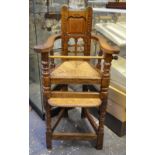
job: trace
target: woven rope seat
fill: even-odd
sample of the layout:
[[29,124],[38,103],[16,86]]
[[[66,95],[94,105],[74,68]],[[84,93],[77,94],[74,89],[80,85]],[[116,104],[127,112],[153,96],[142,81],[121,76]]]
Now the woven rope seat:
[[51,106],[62,107],[97,107],[101,104],[101,100],[98,98],[71,98],[73,99],[69,98],[50,98],[48,101],[48,102]]
[[101,74],[100,71],[99,71],[90,64],[88,62],[84,61],[74,61],[70,60],[72,61],[66,61],[61,64],[53,70],[51,74],[50,73],[51,80],[59,80],[63,79],[65,82],[65,79],[68,80],[81,79],[83,79],[88,80],[86,79],[93,80],[98,80],[100,83],[101,78]]

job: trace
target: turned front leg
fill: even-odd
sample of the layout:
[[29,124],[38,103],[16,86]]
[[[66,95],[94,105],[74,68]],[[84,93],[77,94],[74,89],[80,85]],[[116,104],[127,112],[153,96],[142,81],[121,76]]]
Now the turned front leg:
[[48,149],[51,149],[52,148],[51,139],[52,134],[51,127],[51,107],[48,103],[48,98],[50,98],[50,93],[51,89],[50,78],[49,63],[48,58],[48,53],[43,53],[42,52],[41,57],[42,71],[41,69],[42,77],[42,83],[43,99],[44,107],[45,111],[46,127],[46,145]]
[[104,132],[104,121],[106,112],[107,100],[103,101],[102,102],[102,103],[100,107],[99,108],[99,125],[97,135],[97,141],[96,148],[98,149],[102,149],[103,147]]

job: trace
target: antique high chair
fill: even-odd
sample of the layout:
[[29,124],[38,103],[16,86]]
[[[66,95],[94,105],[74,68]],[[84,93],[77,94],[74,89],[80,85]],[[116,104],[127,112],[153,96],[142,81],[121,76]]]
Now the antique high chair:
[[[52,148],[51,140],[96,140],[96,149],[102,149],[103,143],[104,129],[104,120],[106,109],[107,104],[108,90],[110,79],[110,68],[112,59],[118,58],[117,56],[112,54],[119,54],[119,49],[108,44],[105,38],[95,35],[91,34],[92,22],[92,8],[88,7],[82,10],[70,10],[67,6],[63,6],[61,10],[61,34],[52,35],[48,38],[47,42],[42,45],[38,45],[34,47],[34,50],[39,53],[41,53],[42,87],[43,96],[46,119],[46,144],[48,149]],[[78,107],[82,108],[82,116],[87,117],[94,130],[94,133],[62,133],[54,132],[54,130],[67,109],[70,108],[74,108]],[[86,89],[82,92],[68,91],[67,87],[70,84],[81,84],[86,85],[99,84],[101,88],[99,92],[94,92],[86,91]],[[90,56],[91,46],[91,40],[95,40],[99,43],[101,51],[99,56]],[[54,45],[54,40],[62,39],[62,50],[61,55],[54,55],[52,49]],[[52,124],[51,111],[51,107],[60,107],[61,110],[58,116],[58,119],[54,125]],[[87,109],[93,107],[99,107],[99,124],[96,124],[93,117]],[[83,38],[84,46],[83,55],[77,55],[77,51],[80,45],[77,44],[79,39]],[[60,84],[66,86],[58,92],[51,89],[53,84]],[[75,51],[75,55],[69,55],[69,47],[73,47]],[[90,64],[90,59],[96,59],[98,60],[96,65]],[[62,60],[60,65],[55,65],[55,59],[59,59]],[[74,44],[70,45],[69,43],[71,38],[74,39]]]

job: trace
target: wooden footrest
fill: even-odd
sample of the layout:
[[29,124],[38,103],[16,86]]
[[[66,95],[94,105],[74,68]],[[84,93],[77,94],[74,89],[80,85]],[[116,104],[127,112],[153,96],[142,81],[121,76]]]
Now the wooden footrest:
[[66,98],[62,97],[64,98],[50,98],[48,101],[48,102],[51,106],[62,107],[97,107],[101,105],[101,100],[98,98]]

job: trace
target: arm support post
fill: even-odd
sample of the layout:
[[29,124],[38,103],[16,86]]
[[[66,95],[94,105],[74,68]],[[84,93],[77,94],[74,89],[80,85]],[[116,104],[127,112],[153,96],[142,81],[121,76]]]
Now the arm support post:
[[107,104],[108,94],[108,89],[110,82],[110,72],[111,62],[113,58],[112,54],[109,54],[105,53],[105,57],[103,67],[102,80],[101,82],[100,97],[102,101],[102,103],[100,107],[99,108],[99,123],[97,143],[97,149],[101,149],[103,145],[104,128],[104,122],[106,111]]

